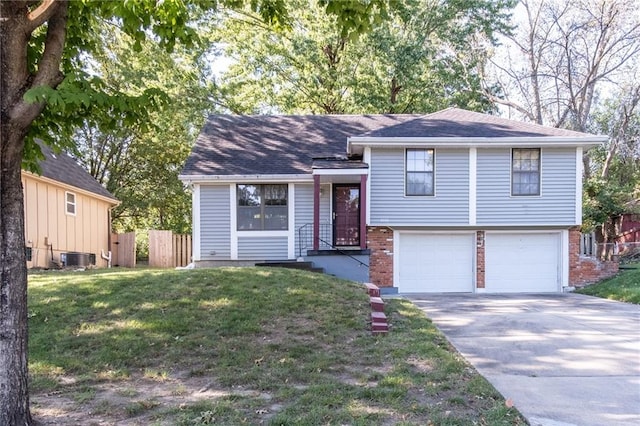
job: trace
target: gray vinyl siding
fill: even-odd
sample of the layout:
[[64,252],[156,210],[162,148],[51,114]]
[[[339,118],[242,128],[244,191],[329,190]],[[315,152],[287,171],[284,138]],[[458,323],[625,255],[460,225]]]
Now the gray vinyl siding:
[[201,258],[204,260],[226,260],[230,259],[230,239],[231,235],[230,228],[230,192],[229,185],[211,186],[201,186],[200,191],[200,234]]
[[[300,246],[299,229],[308,223],[307,229],[308,233],[312,232],[313,214],[313,184],[295,184],[295,255],[300,256]],[[328,224],[331,223],[330,189],[330,185],[322,185],[322,192],[320,202],[320,223]],[[306,251],[301,255],[306,256]],[[306,247],[307,250],[313,247]]]
[[465,149],[439,149],[435,150],[435,196],[405,196],[405,151],[401,149],[372,149],[370,175],[370,220],[372,225],[443,225],[468,224],[469,218],[469,151]]
[[541,153],[541,196],[511,196],[511,148],[502,149],[478,149],[477,156],[477,224],[522,225],[554,225],[575,223],[576,195],[576,150],[571,148],[542,148]]
[[[305,229],[309,232],[312,227],[313,217],[313,184],[295,184],[295,210],[294,208],[295,216],[295,253],[296,257],[300,255],[300,250],[299,231],[302,226],[309,224]],[[306,255],[306,252],[301,254]]]
[[255,237],[257,236],[245,237],[238,235],[238,260],[284,260],[288,259],[288,239],[286,236],[278,237]]

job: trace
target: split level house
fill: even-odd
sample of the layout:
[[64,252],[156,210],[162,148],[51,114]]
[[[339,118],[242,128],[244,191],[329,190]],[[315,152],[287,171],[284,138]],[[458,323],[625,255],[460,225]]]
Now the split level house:
[[84,266],[94,265],[98,267],[106,267],[108,254],[110,250],[111,227],[110,212],[119,202],[72,158],[64,153],[56,154],[48,147],[41,143],[44,158],[40,163],[41,175],[22,170],[22,182],[24,198],[25,238],[28,268],[40,268]]
[[427,115],[347,115],[257,116],[213,115],[208,119],[179,178],[193,189],[193,255],[196,266],[249,265],[259,262],[309,260],[336,276],[372,282],[386,292],[559,292],[581,281],[579,247],[582,212],[582,157],[586,150],[606,141],[605,137],[520,122],[454,108]]

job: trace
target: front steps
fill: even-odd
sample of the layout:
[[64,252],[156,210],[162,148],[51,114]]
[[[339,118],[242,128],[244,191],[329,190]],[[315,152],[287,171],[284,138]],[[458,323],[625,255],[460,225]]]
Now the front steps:
[[255,266],[260,267],[279,267],[284,268],[304,270],[312,272],[321,273],[325,272],[324,268],[319,268],[314,266],[313,262],[309,262],[307,261],[303,262],[293,261],[281,261],[279,262],[266,262],[256,263]]

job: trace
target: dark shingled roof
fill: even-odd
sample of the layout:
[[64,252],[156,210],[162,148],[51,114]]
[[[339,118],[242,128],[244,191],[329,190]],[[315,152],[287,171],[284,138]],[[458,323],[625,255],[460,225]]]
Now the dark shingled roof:
[[46,145],[40,143],[40,147],[44,156],[44,160],[40,161],[41,175],[48,178],[73,186],[80,189],[112,199],[117,202],[116,198],[100,184],[70,156],[64,153],[56,154]]
[[183,175],[240,175],[263,174],[310,174],[313,159],[330,155],[346,155],[347,137],[361,134],[381,127],[393,125],[419,117],[418,115],[357,115],[258,116],[212,115],[208,120],[200,134],[182,172]]
[[445,138],[470,137],[492,138],[511,137],[583,137],[592,135],[564,129],[550,127],[508,119],[486,114],[474,112],[456,108],[449,108],[438,112],[422,116],[410,121],[391,126],[373,130],[358,136],[377,137],[422,137]]
[[210,116],[196,142],[181,174],[185,176],[223,175],[310,174],[314,158],[327,157],[346,154],[347,138],[356,136],[379,137],[428,137],[441,138],[474,137],[498,138],[503,137],[546,137],[550,136],[581,137],[590,136],[582,133],[521,122],[455,108],[450,108],[430,115],[353,115],[259,116],[215,115]]

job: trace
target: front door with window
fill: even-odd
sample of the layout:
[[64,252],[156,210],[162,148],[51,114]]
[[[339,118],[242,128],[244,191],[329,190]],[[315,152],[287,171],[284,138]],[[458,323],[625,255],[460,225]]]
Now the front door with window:
[[335,246],[360,246],[360,186],[351,184],[340,184],[333,187],[333,240]]

